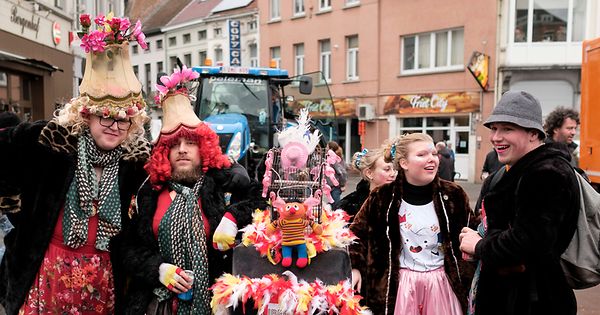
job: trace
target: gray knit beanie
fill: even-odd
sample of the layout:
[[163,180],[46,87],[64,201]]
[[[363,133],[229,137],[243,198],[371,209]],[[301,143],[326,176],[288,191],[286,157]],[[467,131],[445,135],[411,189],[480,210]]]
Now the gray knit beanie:
[[535,97],[528,93],[523,91],[507,91],[501,98],[484,124],[489,129],[491,123],[500,122],[507,122],[512,123],[524,128],[537,130],[543,135],[545,134],[542,125],[542,112],[540,103]]

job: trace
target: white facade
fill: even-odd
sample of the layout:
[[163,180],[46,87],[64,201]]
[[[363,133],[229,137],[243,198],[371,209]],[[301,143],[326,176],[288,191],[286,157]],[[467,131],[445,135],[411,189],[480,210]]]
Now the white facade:
[[[241,65],[246,67],[255,66],[269,66],[267,65],[258,65],[259,55],[259,41],[258,18],[258,11],[255,10],[233,15],[225,15],[206,19],[206,27],[208,36],[207,41],[208,55],[212,60],[214,65],[230,65],[229,24],[229,20],[238,20],[240,25],[241,45]],[[219,51],[223,53],[219,61]]]
[[497,99],[502,92],[515,89],[529,91],[541,101],[544,116],[559,106],[569,107],[579,111],[580,103],[580,72],[582,57],[582,41],[600,36],[600,6],[597,0],[509,0],[500,2],[501,18],[498,22],[499,27],[497,51],[498,61]]

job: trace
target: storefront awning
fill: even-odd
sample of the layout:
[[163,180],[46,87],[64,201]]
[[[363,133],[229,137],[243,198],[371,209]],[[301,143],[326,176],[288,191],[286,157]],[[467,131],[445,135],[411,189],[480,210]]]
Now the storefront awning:
[[56,66],[50,64],[44,61],[25,57],[14,54],[0,50],[0,61],[6,61],[18,63],[26,66],[33,67],[47,71],[52,72],[58,71],[63,72],[63,70]]

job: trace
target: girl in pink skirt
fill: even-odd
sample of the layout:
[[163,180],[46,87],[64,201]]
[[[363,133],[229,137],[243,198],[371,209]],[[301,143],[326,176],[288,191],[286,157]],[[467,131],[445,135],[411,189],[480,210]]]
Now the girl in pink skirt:
[[459,248],[458,236],[462,227],[467,226],[471,212],[466,194],[461,187],[451,182],[440,179],[437,175],[439,163],[438,153],[430,136],[421,132],[398,137],[386,148],[385,161],[393,161],[399,172],[396,180],[373,191],[355,218],[350,228],[360,239],[350,247],[352,266],[353,285],[359,290],[362,286],[366,287],[365,301],[375,314],[422,315],[462,315],[466,312],[468,288],[471,282],[474,266],[462,258]]

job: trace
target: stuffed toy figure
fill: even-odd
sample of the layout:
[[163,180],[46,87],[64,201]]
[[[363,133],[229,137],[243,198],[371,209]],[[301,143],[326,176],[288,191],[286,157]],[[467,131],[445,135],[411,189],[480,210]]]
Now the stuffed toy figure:
[[[270,195],[273,207],[275,207],[279,214],[279,218],[271,222],[267,228],[267,233],[272,234],[279,230],[282,232],[282,266],[287,267],[291,266],[292,260],[292,252],[295,247],[297,254],[296,266],[299,268],[307,267],[308,261],[305,232],[307,226],[310,226],[315,234],[320,235],[322,232],[322,226],[311,219],[312,208],[319,204],[321,198],[309,197],[302,203],[298,201],[286,202],[272,191]],[[315,193],[320,195],[320,190]]]

